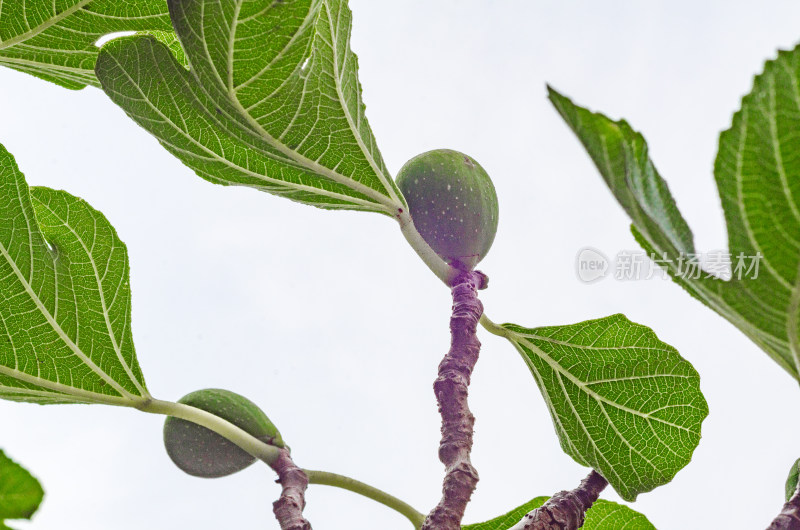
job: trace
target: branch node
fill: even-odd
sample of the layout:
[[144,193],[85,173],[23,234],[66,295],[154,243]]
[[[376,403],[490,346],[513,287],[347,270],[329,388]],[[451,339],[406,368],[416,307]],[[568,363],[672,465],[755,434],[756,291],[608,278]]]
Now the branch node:
[[800,480],[793,496],[785,503],[781,512],[771,523],[767,530],[800,530]]
[[305,505],[304,495],[309,482],[305,472],[295,465],[286,449],[281,449],[279,456],[271,466],[278,475],[277,481],[282,487],[281,497],[273,503],[273,512],[280,525],[281,530],[311,530],[311,524],[301,515]]
[[592,471],[587,477],[583,479],[578,487],[570,491],[561,491],[557,493],[540,507],[526,514],[520,522],[509,530],[576,530],[584,524],[585,513],[597,499],[601,491],[607,486],[608,482],[596,471]]

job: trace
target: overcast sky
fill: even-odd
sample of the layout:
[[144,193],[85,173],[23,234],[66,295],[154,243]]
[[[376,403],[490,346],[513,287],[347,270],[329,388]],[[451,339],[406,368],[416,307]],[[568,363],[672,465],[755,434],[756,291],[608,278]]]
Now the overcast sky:
[[[718,138],[764,61],[800,41],[800,4],[790,0],[732,1],[354,1],[353,49],[358,52],[368,116],[390,170],[395,173],[408,158],[432,148],[452,148],[471,154],[492,176],[501,202],[499,230],[493,249],[479,267],[491,277],[491,287],[480,295],[492,320],[530,326],[567,324],[620,312],[652,328],[696,367],[711,411],[692,462],[671,483],[641,496],[634,506],[660,529],[764,528],[780,509],[787,470],[799,455],[798,384],[730,324],[666,280],[623,282],[610,278],[588,285],[576,279],[574,263],[578,250],[589,245],[609,255],[638,248],[628,230],[629,223],[580,146],[545,98],[546,81],[581,104],[630,121],[649,141],[651,153],[704,251],[726,248],[725,227],[711,172]],[[149,389],[157,398],[174,400],[201,387],[223,387],[243,394],[260,404],[280,428],[300,466],[348,474],[392,492],[426,513],[438,500],[443,470],[437,458],[439,418],[431,385],[448,344],[449,293],[420,262],[391,220],[374,214],[322,211],[251,190],[218,187],[196,177],[96,89],[72,92],[8,69],[0,69],[0,141],[15,155],[30,184],[69,190],[106,214],[128,246],[131,265],[134,340]],[[80,530],[277,528],[270,508],[279,491],[271,471],[262,465],[225,479],[203,480],[185,475],[171,464],[161,444],[162,417],[103,406],[40,406],[0,402],[0,447],[39,476],[48,495],[33,523],[18,528]],[[588,472],[561,451],[548,413],[531,374],[508,342],[482,332],[483,347],[470,390],[470,405],[477,419],[473,462],[482,476],[465,522],[492,518],[535,496],[572,488]],[[317,529],[406,529],[409,523],[400,515],[347,492],[312,485],[305,514]],[[602,498],[620,500],[609,487]]]

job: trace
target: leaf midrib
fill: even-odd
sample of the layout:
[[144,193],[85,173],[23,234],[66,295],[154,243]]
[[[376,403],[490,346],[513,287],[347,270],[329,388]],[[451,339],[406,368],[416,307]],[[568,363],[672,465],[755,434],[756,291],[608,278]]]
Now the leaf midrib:
[[[402,206],[402,202],[396,193],[394,188],[388,180],[386,176],[378,166],[371,153],[367,148],[363,141],[360,132],[352,121],[352,117],[346,106],[341,84],[341,74],[338,59],[338,31],[334,30],[333,23],[328,0],[324,0],[323,4],[326,10],[330,29],[331,29],[333,57],[335,75],[334,76],[338,99],[349,126],[363,154],[364,154],[384,188],[388,191],[394,204]],[[348,48],[344,50],[346,59],[352,52],[349,48],[349,43]],[[361,109],[357,107],[356,111],[360,113]],[[343,9],[350,9],[346,5]],[[337,18],[337,28],[339,22]],[[338,12],[341,14],[342,9]]]
[[[344,103],[339,76],[336,48],[332,42],[331,47],[333,51],[334,77],[339,103],[346,118],[352,134],[362,152],[367,159],[376,175],[390,196],[385,195],[353,179],[332,170],[316,162],[293,150],[267,132],[247,111],[237,98],[235,89],[223,79],[219,72],[214,68],[217,79],[224,88],[229,101],[259,135],[269,144],[286,156],[307,169],[323,175],[335,182],[342,184],[377,201],[378,206],[382,206],[386,213],[393,215],[402,204],[391,185],[387,183],[385,174],[378,169],[374,160],[364,144],[360,134],[354,127],[350,114],[344,107]],[[231,76],[233,68],[232,59],[233,55],[229,52],[227,68]],[[323,1],[324,6],[328,14],[329,26],[332,22],[327,2]],[[231,32],[235,34],[236,24],[232,24]],[[230,42],[234,42],[235,36],[231,36]],[[210,53],[206,53],[210,62]],[[330,35],[334,36],[333,27]],[[315,32],[314,38],[318,38]],[[237,5],[242,3],[238,0]]]
[[800,374],[800,339],[798,336],[798,325],[800,325],[800,316],[797,314],[800,313],[800,266],[799,266],[796,283],[790,299],[790,303],[787,312],[786,327],[789,346],[789,350],[793,358],[797,374]]
[[[580,380],[563,367],[543,350],[534,343],[529,340],[527,336],[512,332],[515,335],[531,348],[532,351],[549,365],[554,370],[565,377],[595,400],[601,402],[625,412],[641,417],[646,420],[652,420],[687,432],[696,436],[701,435],[684,426],[678,425],[660,418],[654,417],[648,413],[644,413],[617,403],[599,394],[586,386],[586,383]],[[581,346],[572,344],[573,347],[579,348]]]
[[[622,477],[598,446],[585,425],[582,418],[576,409],[564,385],[560,373],[556,371],[559,384],[573,414],[579,425],[586,435],[588,440],[595,449],[595,454],[599,455],[606,463],[608,467],[616,476],[620,483],[625,483],[622,478]],[[552,400],[548,400],[551,407],[554,407]]]
[[[49,395],[40,397],[51,397],[84,398],[82,399],[69,399],[75,402],[113,405],[122,406],[129,406],[137,401],[125,397],[109,395],[88,391],[83,389],[44,379],[13,369],[0,365],[0,373],[12,378],[48,389],[55,393],[40,392]],[[7,388],[9,393],[38,395],[36,389],[30,389],[2,386],[0,389]]]
[[775,81],[773,76],[766,77],[769,88],[770,102],[770,107],[767,116],[770,132],[770,142],[775,160],[776,168],[781,184],[782,191],[789,205],[791,211],[796,221],[800,222],[800,212],[788,184],[787,176],[782,154],[780,150],[780,144],[777,127],[775,106],[776,104]]
[[50,18],[41,24],[5,41],[0,41],[0,50],[10,47],[18,43],[29,39],[43,32],[91,2],[93,0],[81,0],[73,6]]
[[[222,157],[199,142],[192,136],[186,133],[156,107],[142,90],[138,83],[132,78],[115,56],[109,55],[115,64],[141,96],[141,101],[146,102],[151,109],[162,118],[164,124],[168,124],[185,139],[209,155],[212,159],[260,180],[273,183],[288,188],[311,193],[362,205],[374,211],[376,206],[382,206],[372,202],[368,202],[357,197],[353,197],[301,184],[284,181],[256,173],[229,160]],[[198,159],[197,155],[165,141],[161,141],[174,149]],[[199,82],[198,85],[202,91],[208,94]],[[275,161],[283,164],[282,161]]]
[[743,183],[743,154],[749,129],[748,126],[748,116],[747,109],[743,107],[740,115],[739,140],[736,150],[736,167],[734,175],[736,186],[736,201],[740,216],[747,236],[754,249],[762,255],[761,262],[769,272],[787,291],[791,292],[792,286],[790,282],[777,272],[766,258],[764,253],[756,238],[751,226],[749,216],[744,206]]
[[[543,354],[538,356],[544,360],[554,370],[563,394],[569,405],[571,411],[589,441],[595,450],[595,454],[607,463],[607,470],[603,470],[604,473],[612,473],[616,476],[619,486],[627,483],[607,458],[604,452],[600,449],[584,424],[581,416],[575,407],[564,385],[562,377],[566,376],[574,383],[567,373],[558,370],[548,361],[549,357],[537,347],[532,347]],[[527,365],[531,368],[543,392],[547,404],[551,411],[551,415],[558,423],[565,435],[562,439],[566,440],[572,448],[575,457],[583,458],[566,433],[546,386],[544,385],[541,375],[536,367],[528,358],[526,353],[518,341],[514,341]],[[660,469],[633,447],[619,431],[605,410],[602,400],[597,402],[603,413],[617,435],[624,443],[652,466],[654,470],[663,475]],[[666,446],[660,437],[656,435],[658,442]],[[642,479],[632,465],[632,467],[638,479]],[[651,431],[656,432],[648,420]],[[578,389],[585,390],[578,383]],[[673,450],[667,446],[674,454]]]
[[[250,83],[262,75],[284,56],[286,50],[290,48],[297,40],[297,36],[301,34],[305,27],[310,24],[312,17],[313,9],[310,9],[296,31],[283,47],[267,65],[245,81],[234,87],[231,79],[229,87],[234,92],[234,98],[241,88],[249,86]],[[272,5],[253,15],[244,19],[235,21],[232,35],[241,22],[246,22],[259,16],[264,12],[273,7],[276,2],[281,0],[274,0]],[[228,68],[232,77],[232,56]],[[233,49],[233,35],[229,42],[229,46]],[[239,0],[238,3],[240,6],[243,0]]]
[[[124,358],[117,340],[109,318],[109,309],[106,304],[104,291],[102,283],[92,251],[88,248],[80,235],[46,203],[35,199],[37,203],[48,210],[51,214],[62,222],[63,226],[69,230],[80,244],[89,259],[92,269],[98,294],[100,301],[104,320],[109,337],[118,360],[123,367],[130,380],[137,389],[143,398],[149,397],[149,393],[138,380],[128,363]],[[120,283],[125,279],[121,276]],[[92,220],[96,223],[96,218]]]
[[[136,402],[144,399],[132,394],[120,385],[94,363],[69,337],[54,319],[41,300],[24,277],[14,261],[9,254],[5,246],[0,241],[0,252],[13,271],[15,275],[37,307],[39,311],[61,339],[73,352],[82,361],[98,376],[118,392],[121,396],[129,401]],[[36,377],[34,384],[42,384],[37,381],[46,381]],[[0,367],[1,370],[6,367]]]
[[[673,271],[673,277],[692,286],[712,308],[732,322],[749,337],[766,351],[770,351],[762,337],[763,336],[782,343],[786,342],[754,325],[714,293],[708,289],[705,282],[699,281],[684,280]],[[748,222],[747,216],[742,207],[740,183],[741,179],[742,161],[741,154],[747,129],[746,124],[747,110],[742,108],[742,125],[739,131],[740,141],[736,151],[737,162],[735,175],[738,203],[741,217],[747,233],[748,238],[754,245],[758,249]],[[651,248],[658,248],[647,234],[646,225],[639,212],[638,208],[632,208],[630,212],[634,225],[640,227],[639,233],[647,240]],[[600,134],[605,162],[605,170],[608,175],[613,175],[610,164],[610,157],[608,152],[606,135]],[[777,353],[771,356],[778,364],[791,372],[792,368],[783,357]],[[630,199],[640,208],[638,199],[633,193],[629,182],[625,181],[623,186]],[[785,287],[790,288],[783,279],[775,274],[769,266],[770,272]],[[623,135],[621,139],[624,149],[630,149],[629,142]],[[735,288],[733,282],[725,282],[725,286]],[[614,122],[615,127],[619,130],[619,126]],[[800,374],[800,369],[795,373]]]

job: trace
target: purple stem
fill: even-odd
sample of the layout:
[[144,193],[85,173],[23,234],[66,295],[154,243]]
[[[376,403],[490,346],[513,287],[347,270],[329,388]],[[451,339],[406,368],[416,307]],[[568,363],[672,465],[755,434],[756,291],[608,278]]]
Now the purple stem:
[[767,530],[796,530],[800,529],[800,481],[794,495],[784,505],[782,510],[778,516],[771,523]]
[[434,384],[434,390],[442,419],[439,459],[446,467],[441,500],[426,518],[421,530],[459,530],[466,506],[479,479],[477,472],[471,463],[470,456],[473,440],[474,417],[468,407],[467,399],[471,373],[477,361],[480,347],[476,332],[478,323],[483,311],[483,307],[477,296],[477,290],[486,287],[487,279],[483,272],[462,272],[452,283],[453,306],[450,323],[451,335],[451,347],[439,366],[439,374]]
[[278,475],[278,481],[282,487],[281,497],[273,503],[273,512],[280,525],[281,530],[311,530],[311,524],[301,515],[305,505],[304,494],[308,485],[308,479],[305,473],[295,465],[286,449],[282,449],[278,458],[271,466]]
[[580,484],[576,489],[569,491],[562,491],[554,495],[543,505],[525,515],[522,520],[508,530],[576,530],[584,524],[585,513],[597,499],[601,491],[607,486],[608,482],[596,471],[592,471]]

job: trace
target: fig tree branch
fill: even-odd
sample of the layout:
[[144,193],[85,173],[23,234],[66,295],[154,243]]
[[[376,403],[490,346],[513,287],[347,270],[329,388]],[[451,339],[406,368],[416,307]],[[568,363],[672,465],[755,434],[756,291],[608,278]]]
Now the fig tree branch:
[[781,512],[771,523],[767,530],[796,530],[800,529],[800,481],[798,481],[798,485],[793,496],[785,503]]
[[486,286],[486,276],[479,272],[463,272],[454,279],[452,287],[453,305],[450,323],[451,335],[451,347],[439,366],[439,374],[434,384],[434,389],[442,419],[439,458],[446,468],[441,501],[427,516],[422,530],[459,530],[466,506],[478,481],[478,475],[470,460],[473,437],[474,417],[467,406],[468,388],[472,371],[478,359],[480,345],[476,333],[477,325],[483,311],[483,307],[477,296],[477,290]]
[[574,490],[558,492],[540,507],[528,513],[514,526],[508,530],[576,530],[584,524],[585,513],[597,499],[601,491],[607,486],[608,482],[599,474],[593,470]]

